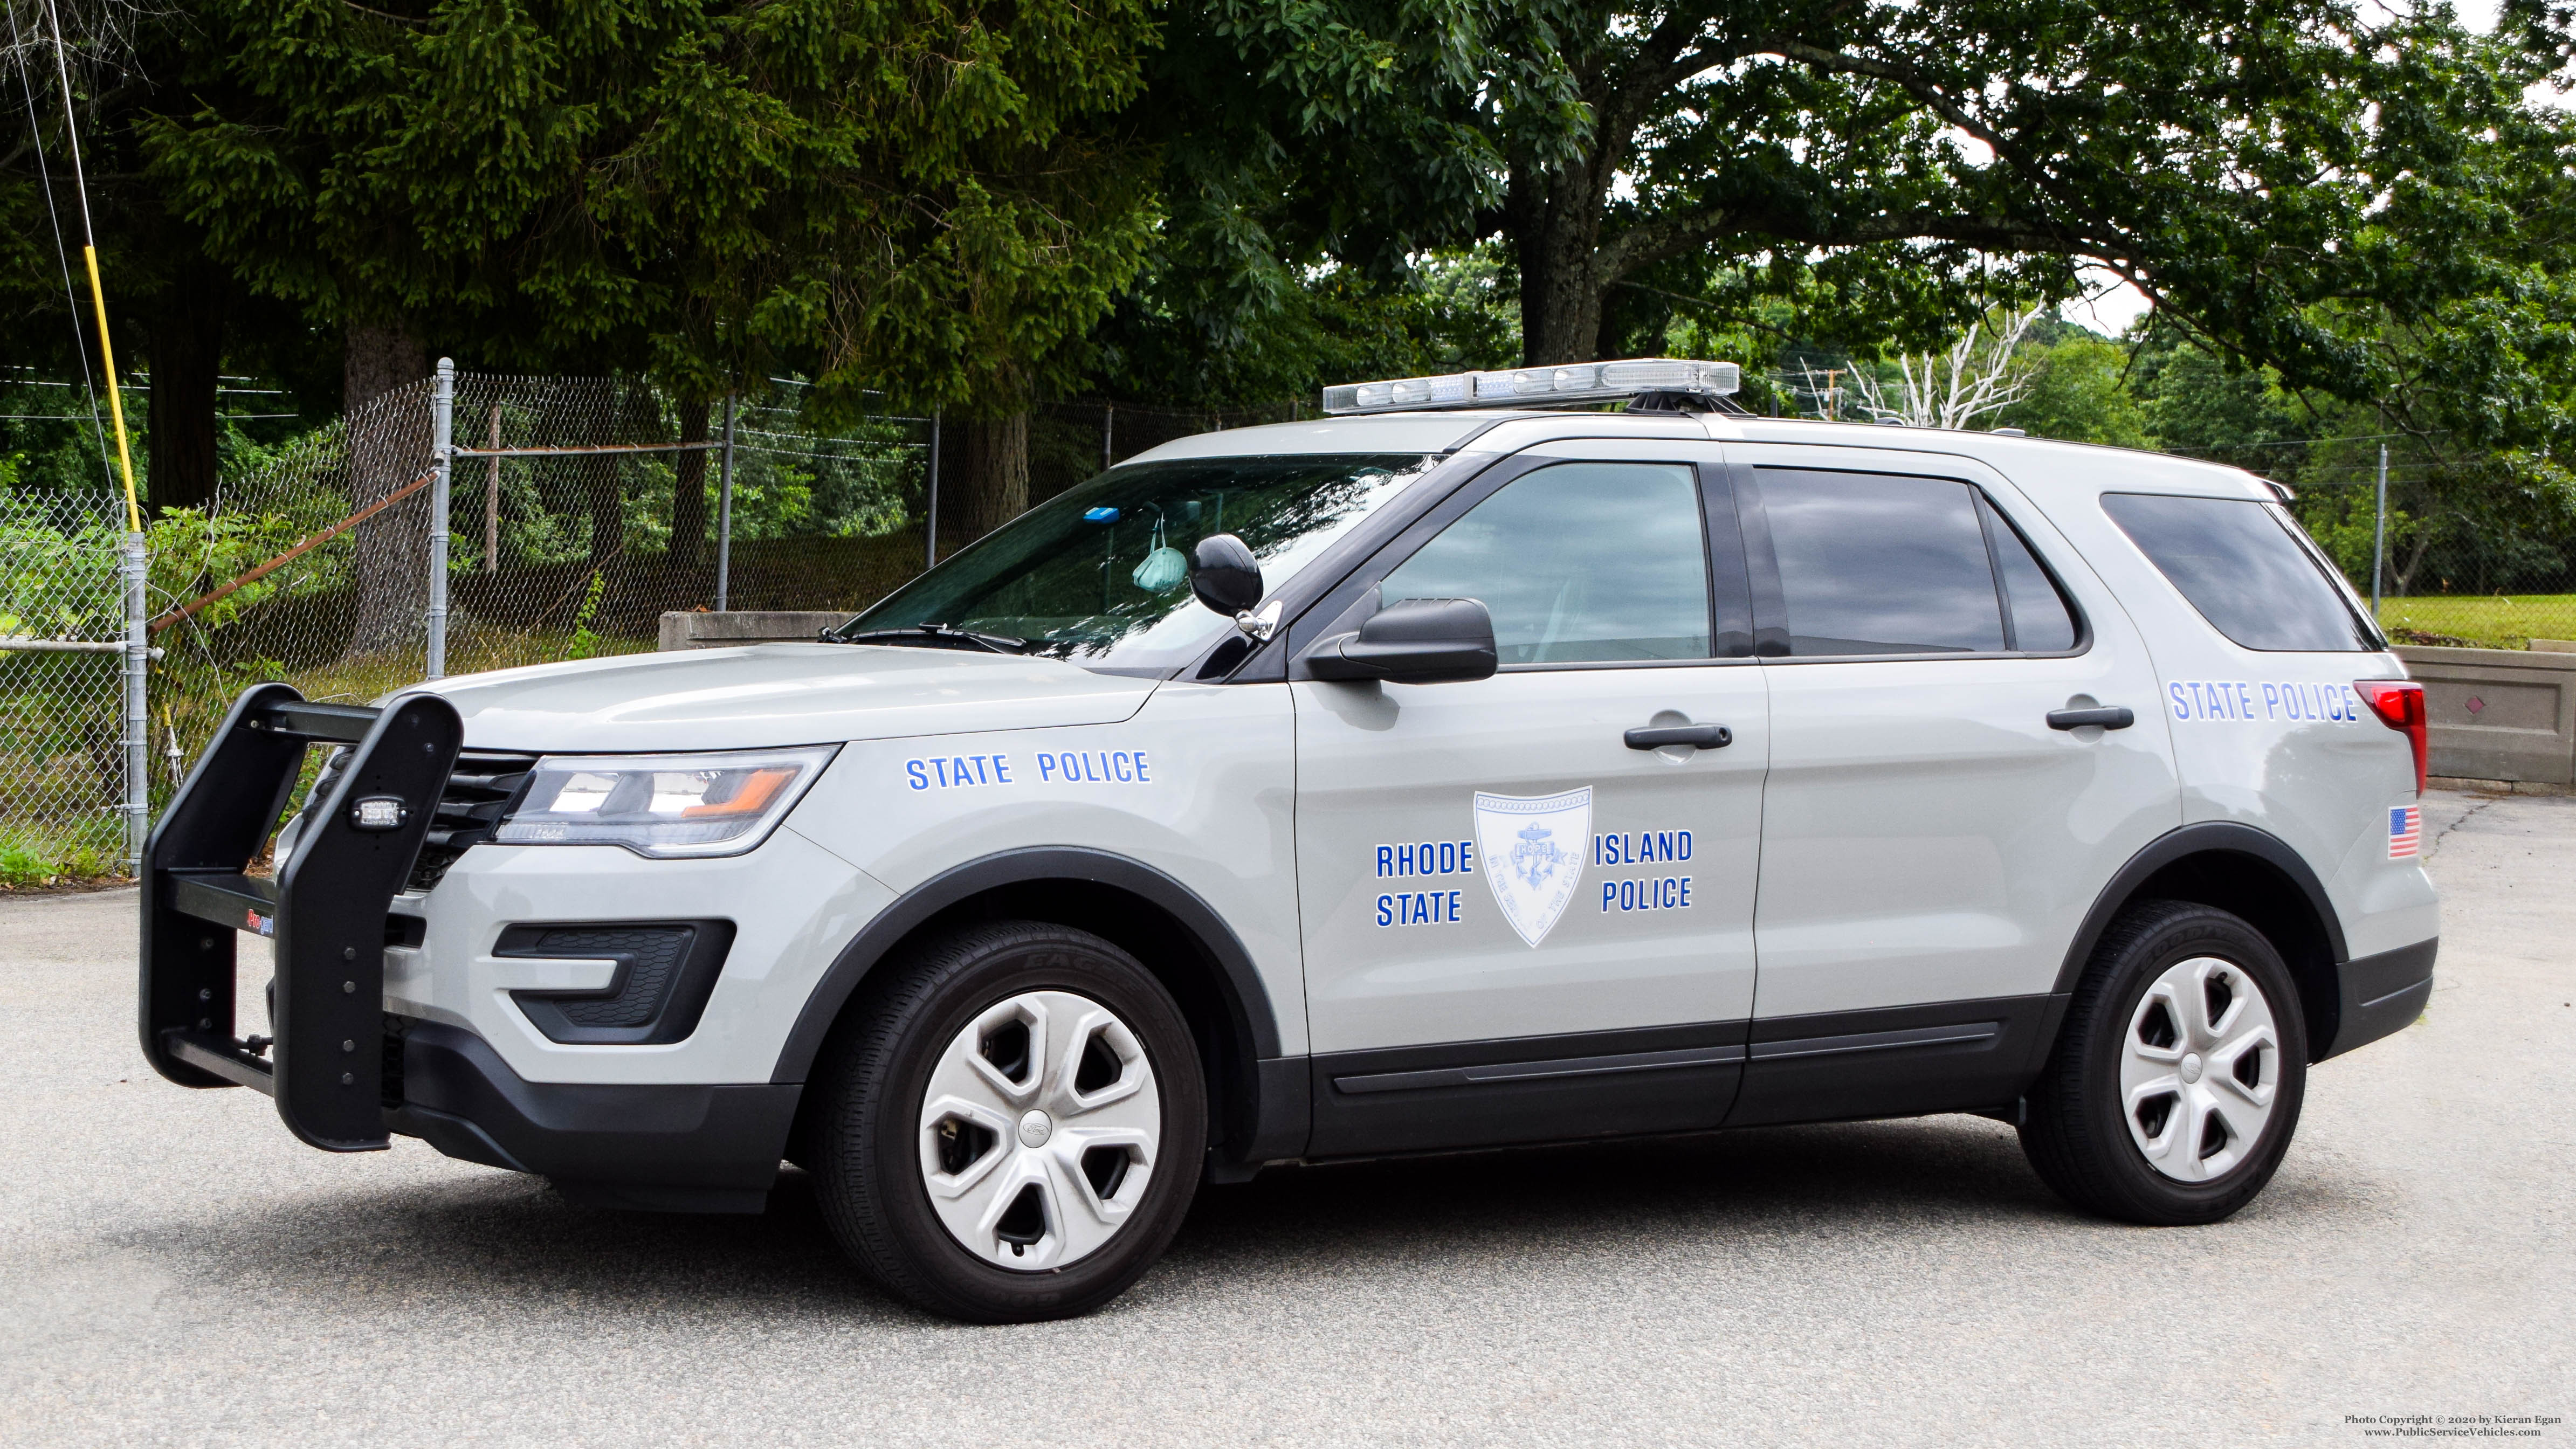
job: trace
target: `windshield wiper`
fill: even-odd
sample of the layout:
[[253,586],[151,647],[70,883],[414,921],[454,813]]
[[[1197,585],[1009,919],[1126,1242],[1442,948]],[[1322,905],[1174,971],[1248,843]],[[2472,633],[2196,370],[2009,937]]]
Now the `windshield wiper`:
[[957,649],[976,649],[1003,654],[1026,654],[1033,645],[1029,639],[956,629],[944,623],[872,629],[849,635],[833,635],[834,641],[854,644],[871,643],[900,646]]

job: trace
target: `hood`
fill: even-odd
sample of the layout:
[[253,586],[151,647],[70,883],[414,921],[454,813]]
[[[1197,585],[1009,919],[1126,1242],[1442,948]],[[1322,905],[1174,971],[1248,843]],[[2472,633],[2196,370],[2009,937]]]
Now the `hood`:
[[415,687],[448,699],[462,714],[468,747],[532,751],[625,753],[768,747],[1024,728],[1115,723],[1133,716],[1159,681],[1099,674],[1059,660],[922,648],[779,642],[736,648],[631,655],[517,668],[449,678]]

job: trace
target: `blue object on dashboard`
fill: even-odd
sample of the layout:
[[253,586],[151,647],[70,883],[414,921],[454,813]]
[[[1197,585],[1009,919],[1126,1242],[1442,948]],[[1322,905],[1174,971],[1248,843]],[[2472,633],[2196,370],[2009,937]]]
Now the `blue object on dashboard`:
[[1085,522],[1098,523],[1115,523],[1120,518],[1120,510],[1115,507],[1101,506],[1087,510],[1083,516]]

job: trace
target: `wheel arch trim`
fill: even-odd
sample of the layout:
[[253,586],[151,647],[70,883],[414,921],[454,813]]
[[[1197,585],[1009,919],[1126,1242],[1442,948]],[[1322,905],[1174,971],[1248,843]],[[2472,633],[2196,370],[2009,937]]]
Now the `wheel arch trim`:
[[1149,865],[1110,852],[1080,847],[1034,847],[1000,852],[958,864],[909,889],[867,923],[839,953],[813,989],[785,1041],[769,1080],[774,1083],[804,1083],[831,1029],[863,981],[897,944],[944,911],[982,893],[1009,886],[1053,882],[1078,882],[1114,888],[1145,899],[1169,914],[1216,966],[1217,983],[1234,1019],[1232,1026],[1247,1058],[1258,1061],[1282,1056],[1275,1009],[1248,952],[1219,914],[1185,884]]
[[[2293,883],[2325,949],[2325,961],[2302,963],[2283,942],[2275,941],[2303,994],[2316,993],[2306,1003],[2313,1055],[2334,1039],[2338,1029],[2340,977],[2351,959],[2339,916],[2318,875],[2295,849],[2271,833],[2238,822],[2214,821],[2184,825],[2153,840],[2131,857],[2100,891],[2069,946],[2052,992],[2062,998],[2072,992],[2105,932],[2120,913],[2159,872],[2196,857],[2232,855],[2250,857]],[[2311,971],[2321,972],[2324,979],[2310,982]]]

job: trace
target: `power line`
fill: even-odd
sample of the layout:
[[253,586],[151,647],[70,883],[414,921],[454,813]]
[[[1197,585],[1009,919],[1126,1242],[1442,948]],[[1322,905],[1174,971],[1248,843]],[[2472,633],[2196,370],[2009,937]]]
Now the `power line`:
[[[76,354],[81,359],[82,385],[89,404],[89,412],[103,473],[112,489],[115,481],[107,453],[104,431],[99,422],[96,396],[86,366],[86,340],[81,325],[77,296],[68,264],[68,257],[41,137],[40,119],[26,57],[27,50],[17,25],[14,4],[8,5],[13,51],[17,56],[30,122],[30,144],[37,161],[66,294],[67,306],[75,334]],[[60,63],[59,42],[56,52]]]
[[2303,439],[2285,439],[2256,442],[2234,443],[2223,445],[2225,451],[2262,447],[2322,447],[2347,442],[2358,442],[2416,438],[2428,439],[2450,435],[2450,430],[2437,430],[2429,433],[2388,433],[2364,435],[2338,435],[2331,437]]
[[107,377],[111,417],[115,428],[118,464],[122,474],[131,530],[140,534],[142,527],[114,363],[107,313],[96,257],[95,230],[86,193],[85,173],[79,146],[74,101],[68,77],[66,49],[55,0],[44,0],[53,33],[58,75],[65,109],[66,135],[74,167],[76,196],[80,203],[85,242],[84,255],[101,335],[102,370]]

